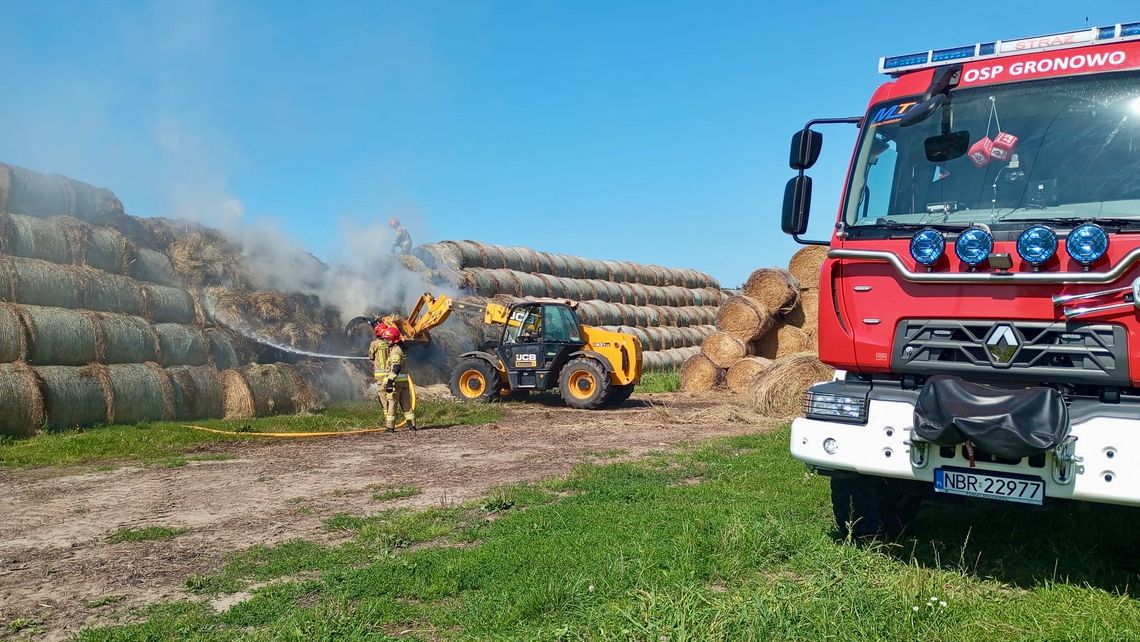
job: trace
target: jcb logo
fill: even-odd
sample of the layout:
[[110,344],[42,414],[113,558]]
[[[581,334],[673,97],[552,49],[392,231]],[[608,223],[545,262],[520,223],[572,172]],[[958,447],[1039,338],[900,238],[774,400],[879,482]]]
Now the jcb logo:
[[519,368],[537,368],[537,354],[518,354],[515,358],[515,366]]

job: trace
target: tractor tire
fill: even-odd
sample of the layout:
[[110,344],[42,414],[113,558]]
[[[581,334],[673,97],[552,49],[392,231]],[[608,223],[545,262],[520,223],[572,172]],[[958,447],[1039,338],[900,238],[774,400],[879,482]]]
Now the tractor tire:
[[564,366],[560,375],[560,392],[563,399],[570,407],[578,409],[595,409],[604,405],[611,394],[612,382],[602,366],[593,360],[588,358],[579,357],[571,361]]
[[861,475],[831,477],[832,502],[838,533],[841,538],[863,539],[874,538],[896,539],[914,525],[923,495],[922,486],[916,482]]
[[636,386],[633,384],[622,386],[614,386],[609,397],[606,402],[607,405],[616,406],[620,405],[630,398]]
[[453,396],[460,401],[484,403],[500,400],[503,384],[500,373],[488,363],[480,359],[470,358],[463,360],[456,366],[451,375],[449,388]]

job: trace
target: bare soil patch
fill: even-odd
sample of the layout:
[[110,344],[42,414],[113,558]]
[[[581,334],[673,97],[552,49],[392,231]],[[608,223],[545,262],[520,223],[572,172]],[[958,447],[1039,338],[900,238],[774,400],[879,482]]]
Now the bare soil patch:
[[[183,588],[188,575],[214,569],[230,551],[297,538],[327,541],[340,535],[326,532],[321,520],[337,513],[368,514],[395,507],[449,506],[479,497],[495,486],[562,475],[584,460],[602,463],[631,459],[716,437],[769,430],[775,423],[741,411],[727,411],[725,394],[674,393],[636,396],[620,408],[603,411],[575,411],[553,403],[511,404],[498,424],[326,438],[251,441],[214,446],[205,450],[233,455],[233,460],[192,462],[181,468],[152,468],[130,465],[107,472],[92,468],[0,470],[0,638],[13,620],[38,620],[40,632],[23,636],[46,640],[64,639],[83,627],[129,619],[132,608],[157,601],[189,597]],[[190,529],[168,541],[107,543],[107,537],[120,529],[162,526]],[[419,486],[419,494],[381,502],[373,501],[374,487]]]

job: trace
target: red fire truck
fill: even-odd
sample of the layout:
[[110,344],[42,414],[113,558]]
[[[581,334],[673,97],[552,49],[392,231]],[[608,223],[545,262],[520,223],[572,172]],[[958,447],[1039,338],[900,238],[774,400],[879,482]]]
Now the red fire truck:
[[[830,246],[819,278],[819,359],[837,369],[835,379],[810,388],[802,417],[792,422],[791,455],[830,478],[835,516],[841,534],[895,536],[916,519],[920,500],[933,494],[1042,505],[1062,499],[1140,506],[1140,154],[1140,22],[1008,41],[996,41],[880,59],[879,70],[892,78],[879,87],[862,117],[815,119],[793,136],[789,165],[799,172],[786,187],[782,227],[800,243]],[[812,182],[805,173],[819,157],[823,136],[812,128],[825,124],[855,124],[859,130],[831,240],[806,240]]]

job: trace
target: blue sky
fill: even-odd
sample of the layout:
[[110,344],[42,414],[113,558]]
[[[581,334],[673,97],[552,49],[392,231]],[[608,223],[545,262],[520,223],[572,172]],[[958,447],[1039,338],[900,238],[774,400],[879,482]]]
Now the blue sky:
[[[878,56],[1080,28],[1140,19],[1134,2],[1073,3],[1060,1],[943,3],[580,1],[255,2],[251,1],[9,2],[0,25],[1,160],[112,187],[135,215],[195,216],[208,222],[271,220],[290,238],[327,260],[342,255],[346,238],[395,214],[406,220],[416,242],[468,238],[545,250],[702,269],[734,287],[758,266],[784,263],[798,247],[778,229],[790,134],[811,117],[859,115],[882,77],[876,74]],[[816,179],[812,231],[825,237],[832,223],[855,129],[828,128]]]

